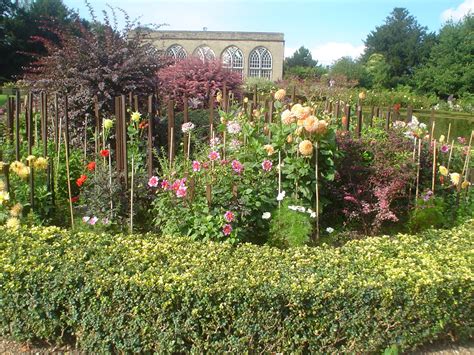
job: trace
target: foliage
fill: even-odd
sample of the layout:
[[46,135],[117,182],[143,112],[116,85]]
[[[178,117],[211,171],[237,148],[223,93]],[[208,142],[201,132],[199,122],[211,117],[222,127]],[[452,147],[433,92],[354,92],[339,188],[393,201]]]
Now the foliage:
[[29,65],[37,55],[45,55],[45,49],[43,45],[31,41],[31,37],[38,36],[47,37],[52,41],[57,43],[57,37],[45,31],[44,27],[48,25],[56,28],[61,27],[68,28],[73,20],[78,16],[65,6],[62,0],[38,0],[21,4],[17,1],[0,0],[0,66],[3,70],[0,74],[0,82],[15,79],[21,76],[25,67]]
[[43,38],[37,38],[46,48],[49,54],[38,59],[29,69],[25,77],[34,90],[46,89],[69,94],[69,114],[73,128],[70,132],[72,136],[79,135],[83,132],[84,118],[93,114],[93,108],[94,96],[97,95],[100,112],[105,115],[110,115],[113,111],[114,97],[131,92],[144,96],[155,92],[156,84],[155,72],[159,67],[159,60],[157,51],[151,44],[145,41],[146,33],[135,29],[136,24],[125,15],[126,24],[124,29],[119,31],[112,21],[116,21],[115,15],[111,20],[106,12],[103,24],[94,15],[92,24],[89,29],[79,21],[74,21],[75,31],[52,31],[57,34],[60,39],[60,46]]
[[292,67],[288,67],[285,71],[285,77],[295,77],[299,79],[310,79],[319,78],[323,75],[328,73],[327,69],[321,66],[309,67],[299,66],[296,66]]
[[186,59],[178,61],[172,65],[165,67],[158,71],[157,75],[160,92],[165,96],[176,101],[178,107],[182,107],[184,97],[188,98],[194,108],[199,108],[208,107],[209,96],[214,95],[219,91],[223,91],[225,83],[227,90],[231,91],[238,97],[241,93],[241,88],[242,80],[239,73],[231,72],[223,68],[222,64],[219,60],[207,61],[203,61],[196,57],[191,57]]
[[[356,85],[363,86],[366,84],[367,76],[366,71],[363,65],[350,57],[342,57],[333,63],[330,69],[330,77],[344,76],[346,80],[354,82]],[[337,84],[341,80],[336,80],[335,80]]]
[[414,80],[417,88],[424,92],[433,92],[444,98],[450,95],[454,95],[458,97],[462,95],[471,93],[474,86],[474,69],[472,65],[472,54],[474,50],[474,44],[471,37],[474,30],[474,15],[467,15],[463,20],[456,22],[447,22],[440,31],[438,43],[433,47],[427,64],[416,71]]
[[388,83],[389,77],[389,72],[390,68],[385,58],[382,54],[374,53],[369,57],[365,66],[366,71],[368,75],[370,81],[370,85],[374,88],[378,88],[379,89],[383,87]]
[[276,247],[283,248],[303,246],[309,242],[313,227],[310,214],[313,213],[311,209],[307,212],[305,207],[301,206],[291,205],[289,201],[285,200],[280,208],[274,210],[270,224],[269,239],[268,244]]
[[376,353],[396,345],[402,352],[443,337],[467,337],[471,334],[474,277],[471,258],[474,245],[473,220],[451,231],[428,231],[418,236],[402,235],[351,242],[340,248],[298,248],[282,251],[275,248],[243,245],[236,248],[227,244],[199,243],[180,237],[160,237],[151,234],[137,235],[73,233],[53,227],[25,229],[14,233],[4,228],[0,228],[0,270],[1,280],[0,335],[20,340],[42,339],[61,343],[71,338],[84,351],[95,353],[122,352],[128,353],[151,352],[167,353],[200,352],[222,353],[272,352]]
[[431,33],[427,33],[427,28],[419,25],[415,18],[409,14],[408,10],[404,8],[394,8],[390,15],[387,17],[384,24],[375,28],[367,37],[365,41],[366,48],[363,57],[363,61],[367,62],[370,57],[375,53],[383,55],[389,68],[389,75],[390,81],[386,84],[390,87],[394,87],[399,84],[407,84],[407,77],[411,75],[416,68],[426,62],[431,48],[434,44],[436,36]]
[[417,206],[412,210],[410,214],[409,227],[411,232],[414,233],[420,232],[422,230],[430,228],[440,228],[445,224],[444,219],[444,209],[445,211],[444,199],[439,197],[432,197],[428,194],[425,194],[425,197],[419,200]]
[[266,78],[256,77],[247,77],[245,80],[244,84],[244,88],[245,92],[249,93],[253,93],[255,87],[257,87],[259,93],[264,93],[268,94],[268,93],[276,91],[279,87],[274,82]]
[[313,59],[310,50],[302,46],[297,50],[295,51],[291,57],[285,58],[284,62],[284,66],[288,69],[294,67],[306,67],[313,68],[318,65],[318,61]]

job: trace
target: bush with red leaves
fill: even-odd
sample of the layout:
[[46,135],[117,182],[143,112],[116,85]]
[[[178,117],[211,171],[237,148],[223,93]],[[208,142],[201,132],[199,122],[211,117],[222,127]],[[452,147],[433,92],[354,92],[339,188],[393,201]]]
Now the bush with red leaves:
[[178,107],[181,107],[185,94],[190,102],[192,108],[201,108],[208,107],[209,95],[213,95],[218,91],[222,91],[225,83],[227,90],[231,90],[235,96],[241,95],[241,90],[242,80],[240,74],[226,70],[218,60],[210,61],[203,61],[196,57],[190,57],[163,68],[158,71],[159,90],[164,95],[176,101]]

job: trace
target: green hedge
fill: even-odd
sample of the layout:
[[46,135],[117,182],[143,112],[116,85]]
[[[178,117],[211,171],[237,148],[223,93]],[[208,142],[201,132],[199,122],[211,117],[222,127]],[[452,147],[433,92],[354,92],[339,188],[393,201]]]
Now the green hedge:
[[223,244],[193,242],[185,238],[158,237],[154,235],[113,235],[86,233],[75,234],[56,228],[34,228],[14,233],[0,228],[0,335],[22,340],[39,338],[54,341],[76,340],[79,347],[92,352],[138,352],[142,351],[171,352],[314,352],[318,353],[353,352],[363,353],[383,350],[393,345],[405,350],[449,334],[464,337],[473,336],[474,277],[473,266],[474,234],[472,222],[450,231],[430,231],[418,236],[399,235],[351,242],[340,248],[298,248],[285,251],[253,245],[232,246]]

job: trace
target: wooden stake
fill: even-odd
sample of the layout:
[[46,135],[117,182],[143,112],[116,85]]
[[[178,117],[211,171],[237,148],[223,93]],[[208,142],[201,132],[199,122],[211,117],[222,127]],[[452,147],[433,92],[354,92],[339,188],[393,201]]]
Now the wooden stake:
[[447,168],[449,174],[449,169],[452,155],[454,144],[454,142],[456,141],[452,140],[452,145],[451,143],[450,151],[448,159]]
[[[68,189],[69,205],[70,209],[71,227],[74,231],[74,219],[72,203],[72,195],[70,178],[69,161],[69,152],[67,146],[66,149],[66,167],[67,179]],[[65,131],[64,135],[64,139],[66,143],[68,140],[67,136]]]
[[432,189],[431,189],[434,195],[435,189],[436,171],[436,163],[437,147],[436,140],[434,139],[432,140],[433,148],[433,160],[432,179]]
[[15,97],[15,152],[16,160],[20,162],[20,109],[20,94],[19,90],[16,90]]
[[416,207],[419,195],[419,183],[420,171],[421,149],[422,139],[419,139],[418,142],[418,150],[417,169],[416,186],[415,205]]
[[316,239],[319,240],[319,183],[318,162],[318,142],[316,142],[315,145],[315,169],[316,189],[315,193],[316,201]]
[[448,143],[449,141],[451,129],[451,121],[448,126],[448,132],[446,138],[446,142]]
[[464,176],[466,171],[466,177],[467,179],[467,174],[469,170],[468,167],[469,162],[470,158],[472,142],[474,134],[474,131],[471,131],[471,133],[468,148],[465,160],[462,171],[461,176]]

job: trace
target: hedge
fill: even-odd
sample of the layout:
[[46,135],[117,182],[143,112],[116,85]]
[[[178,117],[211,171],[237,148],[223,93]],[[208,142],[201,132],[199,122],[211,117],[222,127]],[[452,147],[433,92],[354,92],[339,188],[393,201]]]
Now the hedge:
[[448,335],[465,338],[473,335],[474,274],[473,270],[474,230],[471,222],[450,231],[429,231],[418,236],[402,235],[349,242],[343,247],[296,248],[284,251],[265,246],[243,245],[236,247],[226,244],[194,242],[187,238],[163,237],[152,235],[114,235],[87,233],[73,233],[53,227],[24,230],[12,233],[0,227],[0,335],[19,340],[41,339],[55,342],[76,341],[79,348],[95,353],[124,352],[256,352],[367,353],[395,347],[406,350]]

